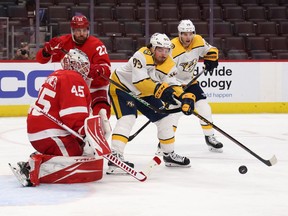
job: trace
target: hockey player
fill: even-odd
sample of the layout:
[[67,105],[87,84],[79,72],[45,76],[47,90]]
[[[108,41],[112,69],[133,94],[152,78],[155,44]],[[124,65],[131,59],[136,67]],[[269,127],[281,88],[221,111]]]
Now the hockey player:
[[90,89],[92,100],[92,107],[94,115],[98,114],[103,107],[106,111],[108,119],[110,116],[110,103],[108,99],[108,86],[109,82],[105,79],[99,75],[100,73],[106,77],[110,77],[110,66],[111,66],[109,57],[105,46],[102,41],[97,38],[93,36],[89,35],[89,22],[87,18],[82,15],[77,16],[73,16],[71,22],[71,34],[63,35],[59,37],[53,37],[50,41],[45,43],[43,48],[37,52],[36,59],[39,63],[44,64],[50,62],[60,62],[65,54],[64,52],[76,48],[84,52],[88,56],[91,66],[88,76],[93,79]]
[[37,152],[31,155],[28,162],[18,162],[16,166],[11,166],[12,170],[20,182],[24,186],[35,186],[41,183],[68,183],[96,181],[102,178],[103,168],[103,159],[99,158],[96,160],[90,147],[85,145],[84,141],[76,137],[60,126],[52,121],[40,112],[35,107],[39,108],[60,121],[79,134],[84,137],[85,136],[84,123],[85,119],[91,114],[91,98],[88,85],[86,84],[87,78],[90,68],[90,64],[88,58],[85,53],[77,49],[70,49],[69,53],[66,54],[61,61],[62,69],[54,72],[49,76],[39,90],[38,98],[35,103],[30,108],[27,119],[27,132],[30,143]]
[[[176,77],[179,82],[184,86],[193,78],[193,73],[196,66],[200,57],[204,58],[205,71],[213,71],[218,65],[218,49],[212,46],[205,41],[201,36],[196,34],[195,27],[190,20],[181,20],[178,26],[178,30],[179,36],[171,40],[173,45],[172,56],[178,70]],[[197,81],[190,86],[184,92],[189,92],[195,94],[196,98],[195,107],[198,113],[207,119],[212,123],[212,115],[210,106],[207,101],[206,96],[204,92]],[[222,152],[223,144],[216,139],[214,135],[214,131],[211,125],[207,125],[204,121],[200,121],[201,126],[203,130],[205,136],[205,140],[209,150],[213,152]]]
[[[149,46],[140,48],[129,60],[124,66],[117,68],[113,74],[111,79],[115,82],[127,89],[127,91],[133,93],[147,102],[157,108],[163,107],[163,102],[170,104],[177,104],[175,97],[179,99],[182,110],[185,115],[190,115],[194,109],[194,94],[190,93],[184,93],[182,88],[176,80],[174,76],[177,69],[170,55],[171,47],[171,41],[165,34],[155,33],[151,37]],[[109,89],[109,94],[111,98],[111,102],[116,114],[117,122],[112,134],[112,138],[111,149],[113,154],[124,161],[124,150],[130,133],[137,117],[137,109],[157,126],[159,142],[164,155],[163,157],[166,166],[181,167],[190,167],[190,161],[187,157],[178,155],[174,151],[174,144],[175,140],[173,127],[171,123],[173,115],[160,114],[155,112],[138,101],[115,85],[111,83]],[[107,174],[116,174],[119,169],[113,164],[108,163],[108,169]],[[133,166],[133,164],[126,161],[128,165]]]

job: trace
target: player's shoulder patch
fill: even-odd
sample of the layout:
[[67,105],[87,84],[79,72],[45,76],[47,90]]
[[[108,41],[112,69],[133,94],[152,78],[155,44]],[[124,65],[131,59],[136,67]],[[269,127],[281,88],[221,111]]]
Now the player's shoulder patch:
[[150,50],[150,49],[147,48],[147,47],[143,47],[139,49],[139,52],[145,54],[143,55],[147,55],[152,56],[152,54]]
[[145,47],[143,47],[139,49],[138,52],[144,56],[146,63],[146,65],[153,65],[154,63],[154,61],[152,57],[152,54],[149,48]]

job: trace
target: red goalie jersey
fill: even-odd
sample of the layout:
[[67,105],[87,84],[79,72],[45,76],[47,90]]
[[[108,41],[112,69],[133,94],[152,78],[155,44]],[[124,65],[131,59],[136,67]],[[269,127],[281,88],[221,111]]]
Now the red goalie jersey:
[[[84,125],[84,121],[89,115],[91,102],[91,98],[88,86],[79,73],[69,70],[57,70],[50,75],[42,86],[39,92],[38,98],[35,104],[46,112],[58,119],[73,130],[81,134],[84,134],[83,125]],[[28,115],[27,122],[27,129],[29,140],[35,149],[39,152],[43,154],[65,156],[81,156],[83,152],[82,145],[83,145],[82,141],[78,140],[65,130],[37,111],[32,107]]]

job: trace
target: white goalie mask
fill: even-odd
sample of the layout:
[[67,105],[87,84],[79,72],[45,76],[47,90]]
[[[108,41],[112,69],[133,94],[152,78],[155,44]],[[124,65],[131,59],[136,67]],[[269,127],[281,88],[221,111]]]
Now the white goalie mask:
[[70,49],[68,53],[65,55],[61,61],[61,65],[63,69],[76,71],[81,74],[84,79],[86,79],[90,70],[90,63],[88,58],[86,54],[80,50],[75,48],[76,49]]
[[192,21],[188,20],[181,20],[178,26],[178,31],[180,35],[183,32],[193,32],[191,33],[196,34],[195,26],[193,25]]
[[155,33],[151,36],[150,41],[150,43],[154,49],[157,47],[169,48],[170,49],[172,48],[172,44],[170,40],[166,34],[156,33]]

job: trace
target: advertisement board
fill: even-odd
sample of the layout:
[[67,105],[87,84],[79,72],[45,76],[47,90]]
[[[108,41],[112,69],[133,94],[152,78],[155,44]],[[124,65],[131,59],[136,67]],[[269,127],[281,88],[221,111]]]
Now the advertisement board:
[[[199,82],[206,94],[208,101],[210,102],[214,112],[219,113],[252,112],[288,112],[287,104],[288,102],[288,62],[220,62],[218,68],[211,72],[206,72],[199,77]],[[55,70],[61,68],[60,63],[41,64],[34,62],[5,62],[0,64],[0,106],[1,116],[20,115],[25,115],[28,106],[36,100],[39,88],[49,74]],[[112,62],[112,71],[126,63],[124,62]],[[202,70],[203,63],[199,63],[194,73],[197,74]]]

